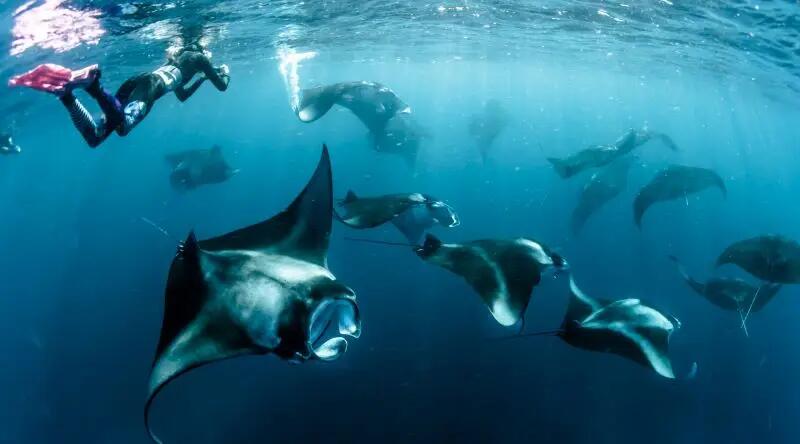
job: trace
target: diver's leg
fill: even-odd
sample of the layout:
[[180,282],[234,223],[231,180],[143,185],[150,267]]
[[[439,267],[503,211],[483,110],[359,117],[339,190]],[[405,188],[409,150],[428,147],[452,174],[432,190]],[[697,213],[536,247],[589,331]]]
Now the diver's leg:
[[103,119],[100,123],[95,122],[88,110],[84,107],[72,93],[66,93],[59,99],[67,109],[73,123],[90,147],[94,148],[98,146],[110,135],[111,131]]
[[123,116],[123,109],[119,100],[111,93],[101,86],[99,80],[100,76],[98,72],[97,80],[87,87],[85,89],[90,96],[97,102],[104,115],[105,121],[105,125],[110,128],[114,128],[122,122]]
[[123,136],[127,135],[130,131],[142,121],[148,112],[148,106],[143,100],[133,100],[126,104],[123,111],[123,118],[121,124],[116,127],[116,130],[119,135]]

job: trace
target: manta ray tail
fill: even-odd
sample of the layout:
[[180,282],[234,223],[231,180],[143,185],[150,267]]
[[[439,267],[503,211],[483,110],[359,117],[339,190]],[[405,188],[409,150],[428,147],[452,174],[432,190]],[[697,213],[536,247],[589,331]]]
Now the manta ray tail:
[[488,340],[495,341],[500,341],[532,337],[551,336],[557,336],[563,333],[565,331],[561,329],[556,329],[554,330],[550,330],[540,331],[528,333],[520,333],[512,335],[501,336],[488,338]]
[[396,246],[413,247],[418,247],[418,245],[409,243],[395,242],[358,238],[346,237],[343,239],[354,242],[368,243],[380,245]]
[[552,165],[556,173],[563,179],[569,178],[572,174],[567,164],[564,160],[557,158],[551,157],[546,158]]

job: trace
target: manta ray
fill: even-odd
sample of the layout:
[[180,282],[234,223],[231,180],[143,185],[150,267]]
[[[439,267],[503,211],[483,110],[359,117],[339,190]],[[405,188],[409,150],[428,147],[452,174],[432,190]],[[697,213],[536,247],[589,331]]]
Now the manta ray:
[[[668,350],[669,339],[676,326],[672,321],[658,311],[641,303],[640,299],[625,299],[613,301],[591,298],[581,291],[570,277],[570,301],[561,328],[556,334],[565,342],[575,347],[592,351],[605,352],[618,355],[650,368],[663,377],[673,379],[675,378]],[[696,364],[691,372],[696,373]]]
[[568,269],[568,264],[562,257],[543,245],[533,240],[522,238],[507,240],[479,240],[458,244],[445,244],[429,233],[423,245],[414,249],[417,255],[427,262],[440,266],[464,278],[469,285],[477,292],[497,322],[506,328],[522,320],[524,328],[524,315],[530,300],[533,289],[539,283],[544,272],[551,271],[557,273]]
[[735,264],[754,276],[764,281],[783,284],[800,284],[800,244],[794,240],[778,235],[762,235],[734,243],[725,249],[718,258],[716,265]]
[[640,130],[631,129],[622,136],[614,143],[610,145],[594,145],[562,159],[553,157],[547,158],[560,178],[566,179],[589,169],[601,167],[610,163],[652,140],[659,140],[673,151],[677,151],[677,146],[669,136],[645,128]]
[[413,244],[417,244],[420,240],[425,231],[438,224],[449,228],[458,226],[460,222],[457,214],[448,204],[429,195],[419,193],[399,194],[394,194],[371,197],[359,197],[352,191],[348,191],[346,197],[337,202],[343,213],[336,213],[337,218],[346,225],[358,229],[374,228],[390,222]]
[[213,238],[200,241],[191,232],[172,262],[166,287],[164,319],[149,382],[149,392],[144,410],[146,427],[152,439],[158,442],[149,425],[149,410],[156,395],[171,381],[194,368],[217,361],[250,354],[273,354],[282,359],[297,362],[312,360],[333,361],[347,350],[347,341],[339,335],[358,337],[360,333],[360,317],[353,290],[336,280],[327,267],[327,251],[332,222],[332,176],[327,148],[323,146],[323,152],[315,172],[305,188],[286,210],[268,220]]
[[614,162],[603,169],[593,174],[581,191],[578,204],[573,211],[571,221],[571,229],[573,234],[578,234],[588,219],[597,211],[623,191],[627,185],[628,170],[636,158],[627,156]]
[[688,195],[700,192],[713,187],[718,188],[726,198],[727,192],[723,179],[715,172],[710,169],[679,165],[672,165],[657,173],[653,179],[640,190],[634,201],[634,217],[637,227],[641,227],[641,220],[645,212],[655,203],[682,198],[688,203]]
[[170,176],[170,182],[173,188],[182,191],[192,190],[200,186],[225,182],[239,171],[231,168],[223,157],[221,147],[215,145],[209,149],[200,149],[183,151],[167,155],[165,159],[172,169]]
[[427,132],[414,120],[410,107],[404,102],[389,88],[379,83],[363,81],[351,81],[301,90],[299,104],[294,111],[302,122],[312,122],[322,117],[336,104],[351,111],[369,130],[372,146],[376,151],[401,155],[410,166],[414,166],[422,139],[427,136]]
[[508,125],[510,119],[508,113],[499,101],[495,100],[489,100],[485,104],[481,113],[473,115],[470,119],[468,127],[469,134],[475,139],[483,161],[486,162],[489,151],[494,143],[495,139],[503,132]]
[[735,278],[713,278],[704,283],[698,281],[691,277],[676,257],[670,255],[669,259],[675,263],[679,272],[690,288],[714,305],[724,310],[735,311],[739,314],[743,325],[751,312],[755,313],[761,310],[771,301],[781,288],[780,284],[767,283],[761,286],[756,287],[741,279]]

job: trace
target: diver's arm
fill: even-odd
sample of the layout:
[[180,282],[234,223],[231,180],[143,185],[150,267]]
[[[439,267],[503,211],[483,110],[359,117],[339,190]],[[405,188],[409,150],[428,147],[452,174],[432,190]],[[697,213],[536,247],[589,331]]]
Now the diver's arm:
[[190,97],[192,96],[203,83],[206,79],[205,75],[197,79],[190,85],[188,87],[184,86],[180,86],[175,90],[175,94],[178,99],[182,102],[186,101]]
[[223,64],[218,67],[215,67],[208,61],[202,65],[202,71],[205,75],[219,91],[226,91],[230,80],[229,69],[227,65]]

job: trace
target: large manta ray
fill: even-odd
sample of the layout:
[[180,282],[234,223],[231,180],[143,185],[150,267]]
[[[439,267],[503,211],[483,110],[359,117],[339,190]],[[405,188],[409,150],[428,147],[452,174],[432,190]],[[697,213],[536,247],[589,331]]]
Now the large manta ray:
[[473,115],[470,119],[468,127],[470,135],[475,139],[483,161],[486,162],[489,151],[495,140],[499,135],[508,125],[509,121],[509,114],[498,100],[490,100],[486,102],[481,113]]
[[335,103],[350,110],[369,130],[373,147],[377,151],[401,155],[411,166],[415,164],[421,140],[427,134],[413,118],[410,107],[404,102],[389,88],[378,83],[363,81],[353,81],[312,88],[301,91],[299,105],[295,111],[299,119],[304,122],[312,122],[322,117]]
[[206,364],[243,355],[272,353],[283,359],[300,362],[312,359],[334,360],[347,350],[347,341],[338,335],[359,336],[360,322],[354,291],[338,282],[327,268],[327,251],[332,222],[332,177],[327,148],[323,147],[322,157],[309,183],[287,209],[267,221],[199,242],[191,232],[172,263],[166,287],[164,319],[149,382],[149,393],[145,406],[145,425],[153,440],[160,443],[149,427],[149,409],[156,395],[171,381],[188,371]]
[[664,134],[651,131],[645,128],[640,130],[631,129],[618,139],[613,145],[595,145],[580,151],[563,159],[551,157],[547,159],[552,165],[557,174],[562,178],[566,179],[586,170],[606,165],[631,152],[636,148],[643,145],[651,140],[659,140],[672,150],[677,152],[677,147],[670,137]]
[[571,221],[571,231],[576,235],[582,228],[591,215],[621,193],[627,185],[628,171],[635,158],[626,156],[594,174],[582,189],[578,204],[573,211]]
[[424,245],[415,248],[415,252],[424,260],[442,267],[464,278],[467,282],[480,296],[497,322],[504,326],[511,326],[524,319],[524,314],[529,303],[533,289],[540,282],[542,273],[549,271],[559,272],[567,269],[568,265],[563,258],[546,247],[532,240],[521,238],[510,240],[478,240],[460,244],[445,244],[428,233]]
[[714,305],[725,310],[735,311],[742,315],[749,311],[755,312],[759,311],[769,303],[782,287],[778,284],[768,283],[760,287],[756,287],[741,279],[735,278],[713,278],[704,283],[699,282],[690,276],[675,256],[668,257],[677,265],[679,273],[691,288],[698,294],[702,296]]
[[725,249],[718,258],[716,265],[733,264],[740,267],[754,276],[764,281],[785,284],[800,284],[800,243],[779,235],[762,235],[734,243]]
[[166,155],[165,159],[172,169],[170,176],[170,182],[173,188],[182,191],[187,191],[203,185],[223,183],[239,171],[230,167],[223,157],[221,148],[216,145],[209,149],[188,150]]
[[343,223],[353,228],[360,229],[374,228],[384,224],[390,222],[413,244],[417,244],[420,240],[425,231],[438,224],[449,228],[458,226],[460,222],[457,214],[448,204],[429,195],[419,193],[401,194],[394,194],[371,197],[358,197],[353,191],[349,191],[344,199],[338,203],[343,213],[336,213],[337,218]]
[[724,198],[727,194],[726,186],[722,178],[715,172],[709,169],[679,165],[672,165],[661,171],[646,185],[640,190],[634,201],[634,217],[636,225],[640,228],[642,216],[655,203],[682,198],[688,203],[688,195],[699,192],[712,187],[718,187],[723,194]]
[[624,357],[652,369],[660,375],[671,379],[675,378],[668,352],[668,343],[675,326],[666,316],[654,309],[643,304],[637,299],[627,299],[612,301],[592,298],[586,295],[578,288],[573,279],[570,279],[570,301],[558,336],[570,345],[587,350],[611,353]]

